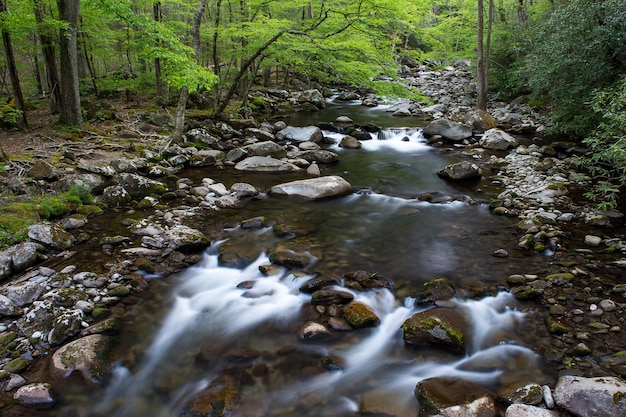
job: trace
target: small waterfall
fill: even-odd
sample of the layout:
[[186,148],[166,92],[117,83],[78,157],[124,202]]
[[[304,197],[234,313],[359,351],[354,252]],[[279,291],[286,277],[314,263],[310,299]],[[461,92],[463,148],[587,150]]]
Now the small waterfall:
[[[412,128],[389,128],[381,130],[376,133],[370,133],[372,140],[361,140],[362,149],[369,151],[375,151],[384,148],[390,148],[402,152],[416,151],[425,152],[429,150],[424,137],[422,129]],[[324,131],[324,135],[337,143],[331,148],[335,150],[340,149],[338,145],[346,134]]]
[[[472,324],[470,353],[464,357],[445,352],[417,352],[405,348],[400,327],[405,320],[420,310],[410,298],[400,305],[390,290],[380,289],[353,293],[356,300],[369,306],[382,320],[376,328],[344,333],[339,338],[310,342],[298,342],[294,334],[294,321],[310,298],[298,290],[312,276],[297,276],[284,270],[268,277],[259,273],[259,266],[270,263],[265,254],[244,269],[219,267],[216,254],[207,254],[201,264],[186,271],[174,295],[175,303],[136,372],[119,366],[114,381],[97,411],[99,416],[134,417],[144,415],[171,417],[179,415],[187,402],[229,366],[223,358],[234,346],[266,349],[270,371],[267,381],[243,387],[239,400],[242,404],[231,415],[244,417],[268,415],[295,416],[344,416],[371,410],[398,415],[415,415],[417,406],[413,393],[416,383],[425,378],[439,376],[464,378],[487,385],[496,383],[504,373],[526,369],[537,373],[541,367],[537,355],[515,342],[514,328],[524,315],[509,307],[514,301],[511,295],[503,293],[480,300],[453,300]],[[313,368],[319,369],[316,376],[300,376],[297,363],[325,356],[340,358],[344,368],[336,371],[321,371],[320,360]],[[281,347],[293,345],[296,367],[273,364]],[[197,370],[197,358],[207,348],[208,370]]]

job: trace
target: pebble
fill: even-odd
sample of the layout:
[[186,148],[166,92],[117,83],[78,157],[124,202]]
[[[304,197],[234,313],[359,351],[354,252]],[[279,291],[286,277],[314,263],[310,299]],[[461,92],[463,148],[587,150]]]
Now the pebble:
[[555,403],[550,387],[546,385],[544,385],[540,388],[542,388],[543,398],[545,404],[548,409],[552,409],[555,408]]
[[597,236],[591,235],[586,235],[584,239],[585,244],[589,246],[597,247],[600,246],[601,242],[602,242],[602,238]]
[[609,299],[605,299],[600,302],[599,305],[601,309],[607,312],[611,312],[615,310],[616,310],[617,307],[616,303]]

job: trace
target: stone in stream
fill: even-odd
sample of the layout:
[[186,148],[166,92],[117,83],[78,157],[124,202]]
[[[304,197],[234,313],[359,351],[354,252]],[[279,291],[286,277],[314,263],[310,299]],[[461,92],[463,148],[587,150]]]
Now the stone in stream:
[[291,140],[299,142],[304,142],[309,141],[317,143],[321,142],[323,139],[323,134],[320,128],[315,126],[301,127],[294,127],[290,126],[280,130],[276,135],[277,140]]
[[439,135],[445,139],[456,142],[472,137],[472,127],[464,124],[444,119],[439,119],[430,123],[424,130],[424,134],[428,137]]
[[30,383],[32,384],[25,385],[19,388],[12,398],[22,405],[31,407],[44,408],[52,406],[57,401],[52,393],[52,386],[47,383]]
[[347,322],[356,329],[371,327],[377,327],[380,323],[380,319],[369,307],[362,303],[354,301],[352,301],[344,307],[343,314]]
[[462,162],[451,164],[437,171],[437,175],[446,179],[459,181],[479,178],[482,176],[482,172],[481,168],[477,165],[468,161],[462,161]]
[[33,240],[49,247],[56,249],[63,250],[71,248],[75,244],[76,240],[71,234],[64,230],[62,226],[57,223],[41,223],[30,226],[28,229],[28,237]]
[[122,186],[133,198],[139,198],[153,194],[163,194],[166,190],[166,186],[164,183],[157,181],[132,173],[121,173],[113,176],[113,184]]
[[110,368],[111,364],[107,362],[108,352],[112,344],[112,338],[101,334],[92,334],[70,342],[56,350],[52,357],[53,368],[67,376],[74,371],[80,372],[84,378],[90,381],[98,381],[110,374]]
[[429,310],[417,313],[405,321],[402,326],[404,340],[406,345],[414,348],[425,344],[429,344],[444,347],[460,353],[465,352],[466,343],[465,332],[466,325],[462,316],[456,310],[445,308],[436,308]]
[[471,382],[453,378],[434,377],[423,380],[418,383],[414,391],[415,396],[419,404],[420,416],[435,416],[439,415],[448,416],[496,417],[498,414],[495,402],[488,390]]
[[605,377],[589,378],[573,376],[562,376],[559,380],[554,391],[554,398],[557,405],[574,414],[581,417],[609,417],[626,416],[626,382],[620,378],[610,377]]
[[353,193],[352,185],[340,176],[326,176],[322,177],[300,180],[279,184],[271,188],[270,193],[292,196],[296,196],[308,199],[319,199],[346,195]]
[[561,417],[561,412],[554,410],[549,410],[542,408],[536,407],[531,405],[519,404],[513,404],[506,409],[505,417]]
[[503,131],[497,128],[493,128],[486,131],[480,140],[479,143],[480,146],[486,149],[495,150],[506,150],[514,147],[518,145],[518,141],[514,137]]
[[239,162],[235,166],[236,170],[248,172],[266,172],[270,173],[291,172],[299,171],[301,169],[293,164],[270,157],[256,156],[248,157]]

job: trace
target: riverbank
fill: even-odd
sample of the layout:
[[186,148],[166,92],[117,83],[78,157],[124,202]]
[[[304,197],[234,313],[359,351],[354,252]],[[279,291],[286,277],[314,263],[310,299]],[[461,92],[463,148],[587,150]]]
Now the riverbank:
[[[291,130],[285,123],[258,123],[250,119],[216,123],[194,119],[185,144],[173,145],[166,141],[167,118],[162,114],[137,115],[140,125],[129,122],[109,125],[107,132],[91,133],[80,141],[42,137],[33,146],[3,139],[2,146],[9,155],[7,185],[14,190],[33,189],[39,192],[86,184],[96,193],[96,207],[107,208],[104,214],[77,213],[52,224],[40,224],[29,231],[29,242],[6,251],[0,304],[2,345],[6,412],[19,413],[20,407],[56,401],[48,387],[31,385],[76,370],[89,380],[106,376],[113,357],[102,363],[89,355],[74,357],[75,352],[107,351],[119,329],[118,317],[151,285],[150,276],[166,276],[201,261],[200,252],[220,235],[222,227],[271,228],[278,237],[307,235],[302,226],[266,224],[264,218],[248,218],[207,227],[195,220],[210,213],[218,217],[221,210],[234,209],[268,190],[257,184],[240,183],[226,184],[210,180],[212,170],[283,172],[284,181],[323,178],[321,183],[308,189],[341,195],[351,191],[344,187],[330,187],[323,168],[336,162],[336,154],[327,150],[328,139],[317,125]],[[545,267],[514,271],[502,280],[530,314],[528,330],[540,336],[534,349],[562,375],[601,376],[623,375],[623,287],[620,282],[623,241],[615,226],[624,223],[616,213],[600,213],[586,205],[575,205],[569,191],[582,181],[566,163],[569,147],[535,141],[521,145],[506,140],[487,144],[480,132],[495,122],[478,117],[469,125],[469,135],[460,138],[445,131],[432,132],[429,139],[433,147],[461,152],[480,169],[493,213],[518,219],[519,239],[493,253],[505,263],[508,255],[545,258]],[[442,94],[443,84],[430,95],[439,102],[435,110],[412,103],[396,107],[398,117],[430,114],[433,119],[458,123],[463,95]],[[274,252],[270,265],[297,270],[304,267],[317,252],[303,241]],[[448,82],[452,91],[470,75],[467,67],[437,71],[415,68],[412,82],[421,86]],[[494,110],[490,112],[503,116],[494,123],[507,130],[529,134],[542,126],[529,116]],[[356,147],[371,136],[372,126],[351,126],[347,119],[322,126],[350,134],[344,145]],[[258,256],[258,249],[226,245],[219,254],[223,265],[239,266]],[[324,107],[322,94],[283,93],[285,103],[298,96],[308,106]],[[181,175],[188,168],[205,170],[207,178],[197,183]],[[23,149],[41,157],[26,161],[17,157]],[[78,264],[76,248],[93,252]],[[122,227],[107,224],[115,217],[126,217]],[[49,377],[39,377],[50,364],[50,356],[53,364]],[[477,294],[488,294],[496,288],[482,288]],[[366,284],[386,287],[385,281]],[[469,288],[458,288],[459,295],[469,292]],[[318,283],[321,289],[334,282]],[[456,291],[436,299],[453,297]],[[26,176],[17,175],[22,168]]]

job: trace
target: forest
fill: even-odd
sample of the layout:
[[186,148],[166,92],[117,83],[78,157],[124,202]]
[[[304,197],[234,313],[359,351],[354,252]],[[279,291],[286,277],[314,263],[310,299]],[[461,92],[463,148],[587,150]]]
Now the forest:
[[[181,117],[190,102],[199,104],[213,117],[247,114],[262,104],[249,99],[251,90],[273,87],[288,88],[302,81],[364,89],[380,95],[424,99],[420,92],[402,84],[397,75],[403,61],[434,62],[443,66],[460,59],[471,60],[476,66],[478,107],[486,107],[486,100],[510,100],[521,96],[526,103],[549,112],[551,121],[547,134],[578,141],[590,151],[573,161],[588,170],[595,180],[595,189],[587,195],[607,208],[616,206],[620,190],[626,182],[626,14],[622,0],[363,0],[348,1],[233,0],[0,0],[4,58],[0,68],[0,121],[5,129],[28,130],[33,109],[45,109],[56,116],[57,127],[81,129],[87,116],[80,102],[87,98],[140,97],[141,102],[172,108]],[[174,133],[183,129],[177,122]],[[104,110],[95,117],[106,117]]]

